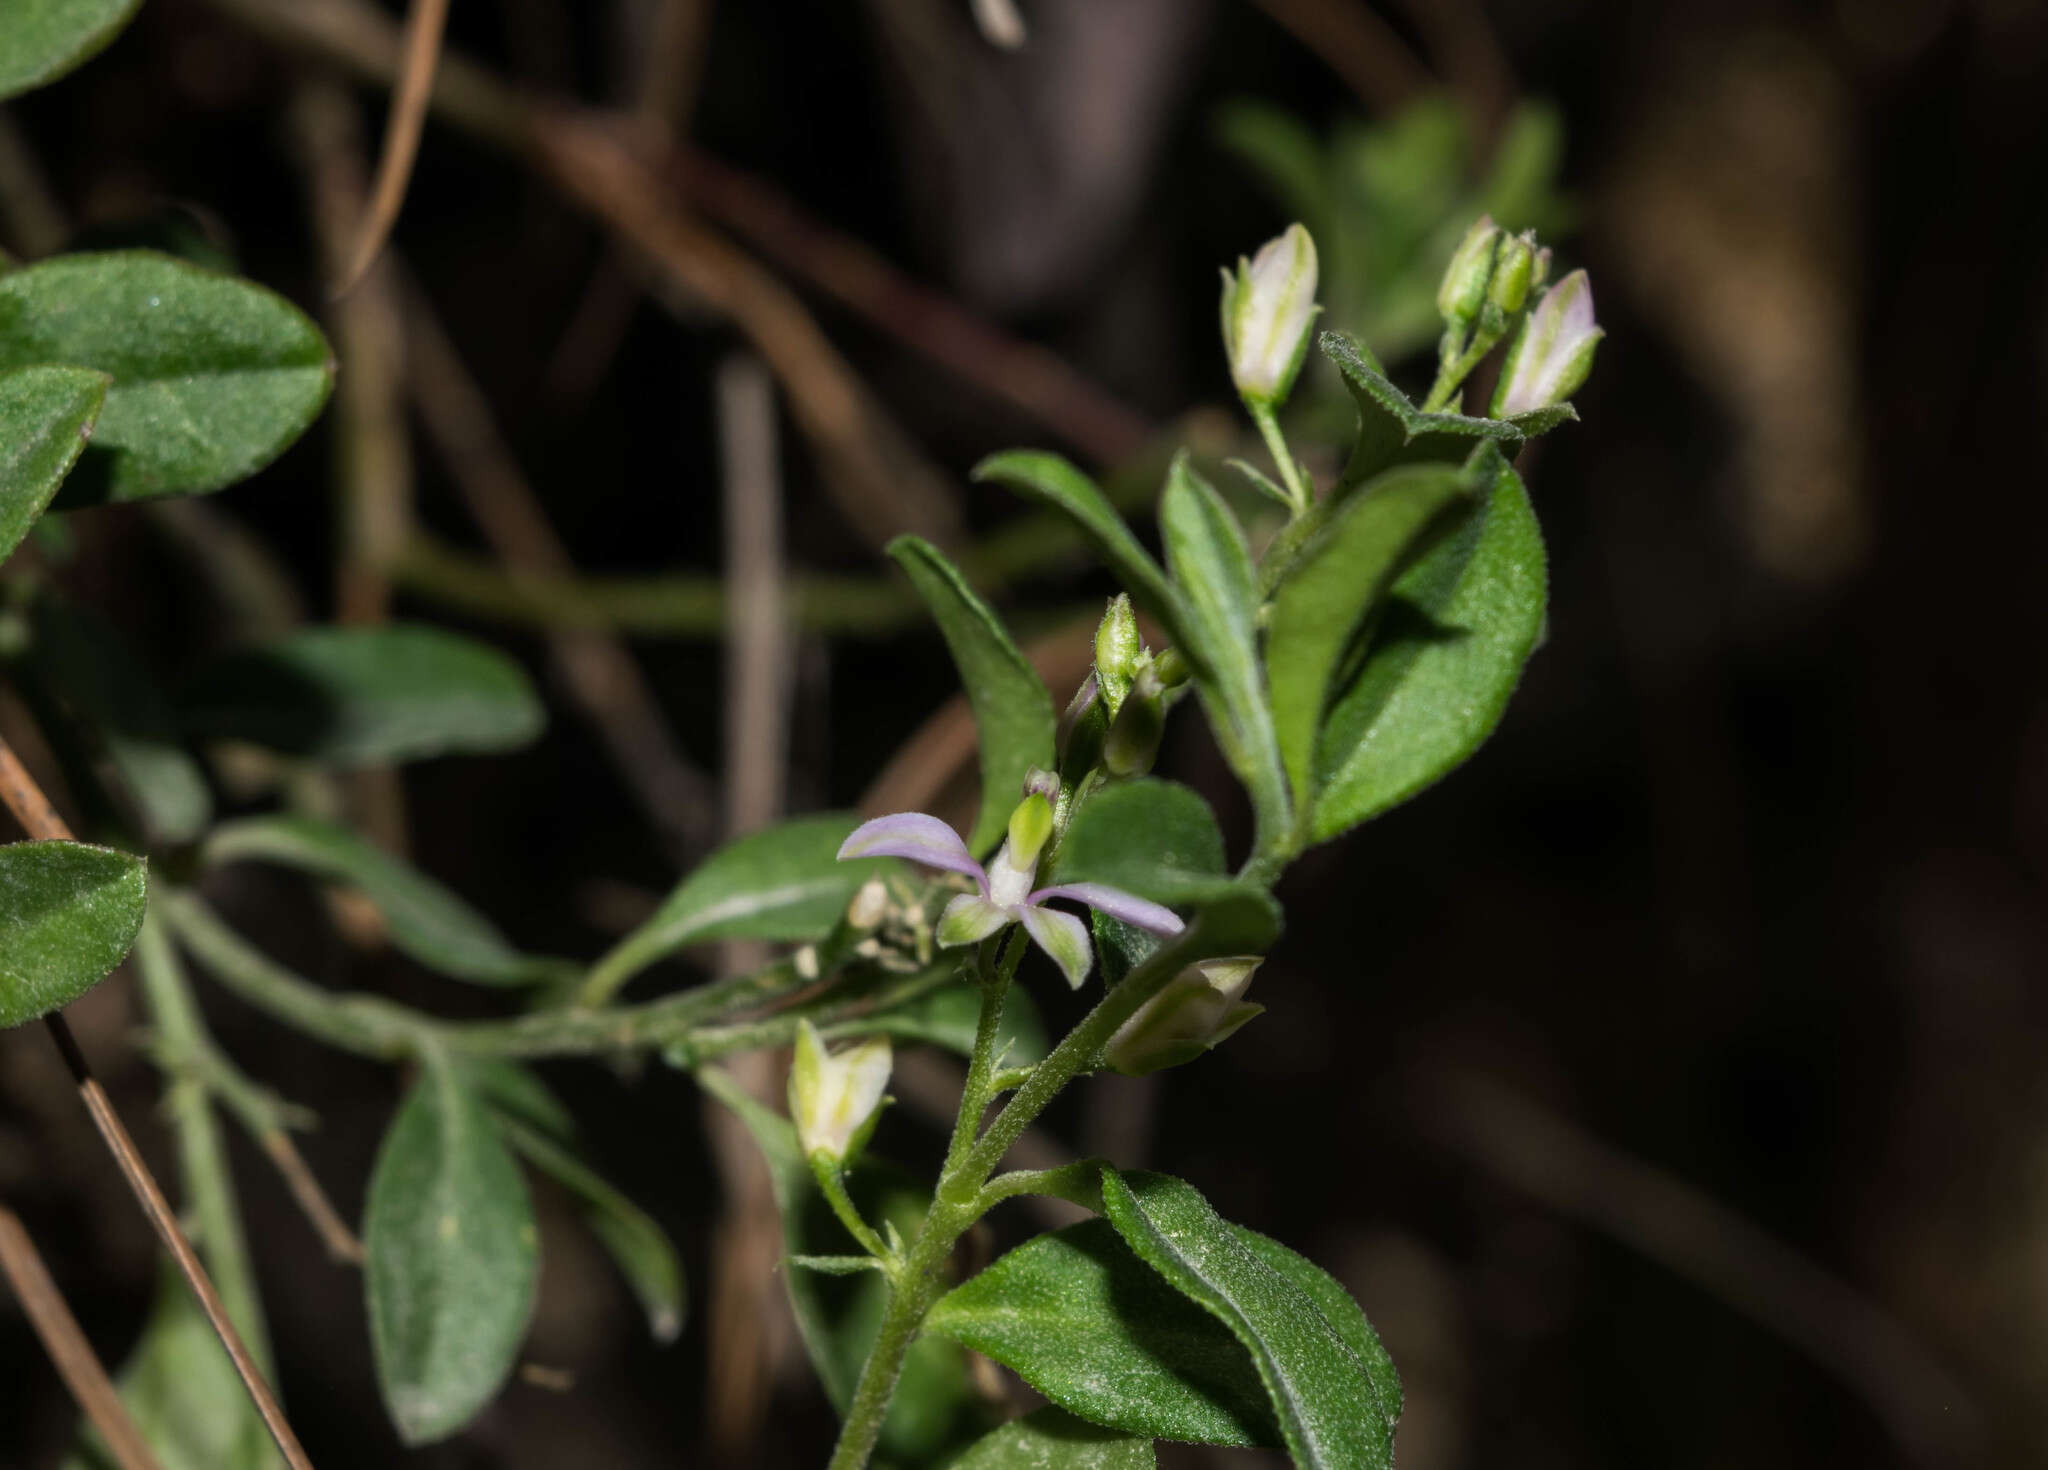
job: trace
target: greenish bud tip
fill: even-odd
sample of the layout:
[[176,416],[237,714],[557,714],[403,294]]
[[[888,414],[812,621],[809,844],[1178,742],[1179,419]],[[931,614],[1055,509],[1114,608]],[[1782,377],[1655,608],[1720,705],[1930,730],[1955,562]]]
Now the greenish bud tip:
[[1119,594],[1108,603],[1096,633],[1094,648],[1096,674],[1109,714],[1113,717],[1121,705],[1136,674],[1144,650],[1134,611],[1127,595]]
[[1042,792],[1032,791],[1014,809],[1008,822],[1008,852],[1011,862],[1020,869],[1032,869],[1053,832],[1054,814],[1052,802]]
[[1488,215],[1483,215],[1472,225],[1454,253],[1441,280],[1437,300],[1439,312],[1451,331],[1460,336],[1476,317],[1486,299],[1500,242],[1504,233]]

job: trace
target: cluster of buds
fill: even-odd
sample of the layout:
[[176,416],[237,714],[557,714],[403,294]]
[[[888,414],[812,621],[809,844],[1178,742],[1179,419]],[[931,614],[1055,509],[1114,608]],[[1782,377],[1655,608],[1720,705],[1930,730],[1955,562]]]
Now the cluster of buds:
[[1446,327],[1439,351],[1446,386],[1454,384],[1521,319],[1506,358],[1489,412],[1496,417],[1510,417],[1560,405],[1586,380],[1601,332],[1594,320],[1589,279],[1583,270],[1575,271],[1546,289],[1551,252],[1536,245],[1533,233],[1509,234],[1484,215],[1466,234],[1446,270],[1439,289],[1438,306]]
[[1111,776],[1124,779],[1148,773],[1153,765],[1164,731],[1166,713],[1187,682],[1186,664],[1173,649],[1152,652],[1144,647],[1129,598],[1121,593],[1109,603],[1096,635],[1094,668],[1075,695],[1061,721],[1058,738],[1062,769],[1071,780],[1098,764]]

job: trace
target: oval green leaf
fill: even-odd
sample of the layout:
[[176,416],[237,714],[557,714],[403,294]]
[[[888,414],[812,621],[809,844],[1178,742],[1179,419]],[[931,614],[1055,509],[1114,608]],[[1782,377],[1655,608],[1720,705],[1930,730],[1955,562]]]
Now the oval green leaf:
[[1213,891],[1225,874],[1224,842],[1207,802],[1190,788],[1161,779],[1148,778],[1114,784],[1092,795],[1074,814],[1058,850],[1057,865],[1051,881],[1105,883],[1172,906],[1195,902]]
[[205,667],[179,692],[178,701],[187,730],[200,737],[242,740],[337,766],[379,765],[446,755],[498,753],[527,744],[545,728],[545,712],[523,669],[497,649],[434,628],[402,624],[376,627],[324,627],[299,630],[267,645],[231,652]]
[[1119,1235],[1153,1269],[1227,1328],[1250,1356],[1269,1395],[1284,1443],[1299,1470],[1386,1470],[1391,1467],[1394,1406],[1384,1405],[1374,1377],[1309,1297],[1252,1251],[1191,1186],[1167,1176],[1145,1173],[1124,1174],[1103,1169],[1104,1210]]
[[951,1465],[950,1470],[1153,1470],[1158,1460],[1149,1440],[1090,1424],[1056,1407],[1044,1407],[988,1433]]
[[1417,794],[1469,757],[1496,727],[1542,631],[1546,591],[1545,555],[1540,530],[1518,475],[1503,461],[1496,460],[1486,500],[1470,520],[1403,572],[1390,590],[1362,666],[1333,704],[1319,740],[1313,838],[1325,841]]
[[139,8],[140,0],[0,0],[0,100],[50,83],[82,64],[110,43]]
[[104,402],[109,381],[105,374],[88,369],[42,365],[0,371],[0,562],[12,552],[45,509],[84,450]]
[[976,724],[982,783],[979,812],[967,845],[984,856],[1000,839],[1029,769],[1054,767],[1056,716],[1052,697],[991,608],[974,592],[958,569],[927,541],[906,535],[892,542],[887,551],[907,575],[937,621],[958,670]]
[[66,255],[0,276],[0,369],[51,362],[100,371],[112,379],[90,446],[59,503],[62,507],[214,491],[252,475],[294,441],[323,407],[332,381],[331,352],[315,324],[288,301],[264,288],[155,253],[137,251]]
[[1324,355],[1337,367],[1357,410],[1359,422],[1353,449],[1339,483],[1330,498],[1336,502],[1395,464],[1465,461],[1481,442],[1494,442],[1510,459],[1523,442],[1522,430],[1506,421],[1419,410],[1379,369],[1377,362],[1353,339],[1340,332],[1325,331],[1319,342]]
[[112,849],[56,840],[0,846],[0,1027],[14,1027],[60,1009],[99,982],[121,962],[133,944],[147,908],[148,871],[142,859]]
[[267,816],[222,824],[208,839],[201,854],[210,866],[245,860],[273,862],[360,890],[384,919],[393,945],[437,973],[480,984],[517,986],[566,980],[581,972],[581,966],[570,960],[528,955],[516,950],[490,921],[436,881],[337,824],[310,817]]
[[1361,1363],[1372,1380],[1390,1432],[1398,1423],[1403,1403],[1403,1389],[1391,1357],[1360,1306],[1340,1283],[1305,1257],[1278,1241],[1235,1223],[1230,1227],[1245,1248],[1307,1296]]
[[493,1399],[514,1365],[534,1304],[538,1265],[537,1238],[531,1204],[516,1164],[483,1108],[450,1065],[431,1057],[384,1138],[371,1176],[365,1220],[366,1288],[373,1354],[383,1399],[403,1441],[415,1446],[445,1438],[464,1426]]
[[1418,465],[1392,469],[1338,509],[1319,539],[1306,549],[1275,591],[1268,630],[1267,669],[1277,740],[1299,811],[1311,809],[1316,742],[1339,665],[1357,632],[1419,546],[1462,509],[1470,510],[1472,485],[1458,466]]

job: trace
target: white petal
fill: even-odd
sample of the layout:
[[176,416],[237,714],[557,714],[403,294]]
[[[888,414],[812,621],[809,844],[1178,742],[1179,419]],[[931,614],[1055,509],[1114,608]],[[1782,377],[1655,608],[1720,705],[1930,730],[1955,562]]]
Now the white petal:
[[951,899],[942,914],[936,930],[937,943],[944,948],[977,943],[1013,921],[1008,912],[978,895],[960,894]]

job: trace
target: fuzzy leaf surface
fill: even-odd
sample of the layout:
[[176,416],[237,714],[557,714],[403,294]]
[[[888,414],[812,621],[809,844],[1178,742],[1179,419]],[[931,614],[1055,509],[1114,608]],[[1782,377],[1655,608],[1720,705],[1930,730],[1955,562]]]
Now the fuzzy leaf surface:
[[142,859],[112,849],[60,841],[31,841],[0,847],[0,1028],[16,1026],[62,1008],[104,978],[123,960],[137,936],[147,907],[148,871]]
[[[46,508],[84,450],[105,399],[109,379],[103,373],[76,367],[35,365],[0,372],[0,562],[7,558]],[[4,18],[0,18],[0,35],[4,35]]]
[[1157,1457],[1149,1440],[1091,1424],[1058,1408],[1048,1405],[989,1432],[951,1465],[950,1470],[1154,1470]]
[[111,42],[139,8],[140,0],[0,0],[0,100],[51,83],[85,62]]

